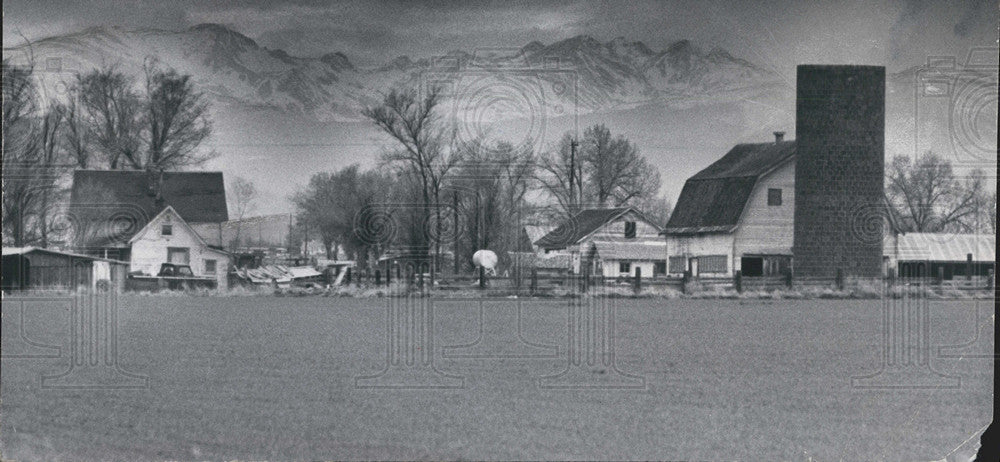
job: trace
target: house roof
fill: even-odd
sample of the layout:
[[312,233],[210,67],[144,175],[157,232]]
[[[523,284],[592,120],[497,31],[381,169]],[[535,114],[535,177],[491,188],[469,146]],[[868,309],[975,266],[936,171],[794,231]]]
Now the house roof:
[[[133,234],[143,228],[150,219],[160,213],[167,205],[172,206],[182,219],[190,223],[219,223],[227,221],[228,217],[223,172],[162,172],[162,183],[159,174],[142,171],[75,170],[70,201],[70,216],[80,224],[91,226],[116,228],[111,232],[88,232],[78,244],[84,246],[118,245],[128,241]],[[157,200],[157,188],[161,201]]]
[[737,145],[724,156],[687,180],[663,234],[689,234],[723,232],[730,232],[735,229],[758,179],[793,158],[796,150],[795,141],[774,142]]
[[[629,211],[634,212],[641,216],[643,215],[631,207],[622,207],[618,208],[596,209],[584,209],[574,215],[534,243],[545,249],[560,249],[577,243],[603,226]],[[643,219],[656,227],[654,223],[644,218]]]
[[995,253],[996,235],[972,234],[923,233],[908,233],[898,236],[898,261],[905,261],[966,262],[968,253],[973,255],[973,261],[995,261]]
[[602,260],[665,260],[667,256],[667,251],[666,242],[662,240],[655,241],[633,242],[609,241],[594,241],[594,247],[596,248],[597,254]]

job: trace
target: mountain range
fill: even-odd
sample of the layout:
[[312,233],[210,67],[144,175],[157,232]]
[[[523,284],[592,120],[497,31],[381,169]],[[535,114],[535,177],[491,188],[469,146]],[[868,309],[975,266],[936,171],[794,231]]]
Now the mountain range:
[[[446,91],[444,110],[466,134],[529,139],[539,151],[550,148],[560,136],[600,122],[631,139],[662,173],[666,197],[675,198],[685,178],[722,156],[734,143],[768,141],[771,131],[794,132],[794,84],[784,72],[741,59],[720,48],[705,49],[684,39],[656,51],[642,42],[616,38],[605,43],[584,34],[549,44],[531,42],[517,47],[450,51],[437,56],[400,56],[382,65],[360,68],[351,63],[350,51],[332,51],[317,57],[302,57],[262,46],[249,37],[219,24],[203,24],[177,31],[99,27],[35,41],[31,45],[4,49],[4,59],[33,60],[44,92],[55,93],[78,72],[111,64],[138,78],[149,59],[192,76],[196,84],[211,100],[215,132],[208,146],[220,155],[208,167],[253,179],[267,195],[261,213],[277,213],[287,210],[287,196],[319,169],[332,169],[352,163],[376,165],[380,153],[395,146],[362,117],[361,111],[394,88],[439,88]],[[887,76],[887,154],[914,151],[914,69]],[[934,115],[928,126],[948,127],[947,116]],[[281,172],[282,181],[275,181],[275,172]]]
[[[249,37],[218,24],[202,24],[180,31],[146,29],[128,30],[115,27],[99,27],[37,41],[30,46],[36,62],[56,63],[70,70],[114,64],[127,71],[138,72],[146,60],[153,57],[165,65],[194,76],[200,87],[218,103],[255,108],[270,108],[323,121],[359,121],[360,109],[375,102],[380,94],[399,87],[418,87],[430,77],[460,78],[504,71],[526,87],[573,78],[579,91],[547,96],[547,105],[554,98],[584,113],[624,108],[649,103],[725,97],[753,97],[783,85],[778,75],[717,48],[706,53],[687,40],[679,41],[660,51],[653,51],[641,42],[630,42],[621,37],[605,43],[588,36],[578,36],[548,45],[533,41],[522,47],[455,51],[434,57],[413,58],[403,55],[381,66],[367,69],[356,68],[345,53],[336,51],[317,57],[295,57],[282,50],[263,47]],[[5,51],[5,55],[27,50],[23,47]]]

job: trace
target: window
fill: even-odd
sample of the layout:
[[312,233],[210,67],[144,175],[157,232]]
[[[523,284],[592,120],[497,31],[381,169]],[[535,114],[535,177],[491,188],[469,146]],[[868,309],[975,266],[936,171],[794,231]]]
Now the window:
[[673,256],[669,258],[669,273],[683,273],[686,269],[686,258],[683,256]]
[[636,222],[632,221],[626,221],[625,224],[625,238],[636,238]]
[[161,235],[165,236],[169,236],[172,235],[172,224],[163,224],[161,227]]
[[655,261],[654,264],[654,275],[665,275],[667,268],[667,261]]
[[619,263],[619,273],[630,273],[631,271],[631,266],[630,262],[626,261],[624,261]]
[[782,190],[777,188],[768,188],[768,206],[782,206]]
[[710,256],[702,256],[698,258],[699,262],[699,273],[726,273],[728,269],[727,258],[725,255],[714,255]]
[[204,259],[205,274],[212,275],[216,274],[216,260],[212,259]]
[[188,248],[168,247],[167,262],[177,264],[184,265],[188,265],[190,262],[190,253]]

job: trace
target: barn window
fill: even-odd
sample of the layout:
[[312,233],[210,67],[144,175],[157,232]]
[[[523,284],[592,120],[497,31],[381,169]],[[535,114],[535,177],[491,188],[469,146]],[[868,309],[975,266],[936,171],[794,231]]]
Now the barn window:
[[727,257],[724,255],[713,255],[711,256],[703,256],[698,258],[699,264],[699,272],[704,273],[727,273]]
[[204,262],[205,270],[205,274],[213,275],[216,274],[216,260],[212,259],[205,259]]
[[161,227],[161,235],[165,236],[169,236],[172,235],[172,224],[162,224]]
[[625,238],[636,238],[636,221],[626,221],[625,224]]
[[654,264],[654,275],[665,275],[667,268],[667,261],[655,261]]
[[630,273],[631,271],[631,266],[630,262],[626,261],[624,261],[619,263],[619,273]]
[[782,206],[782,190],[778,188],[768,188],[768,206]]
[[673,256],[669,258],[669,273],[683,273],[686,269],[686,258],[683,256]]

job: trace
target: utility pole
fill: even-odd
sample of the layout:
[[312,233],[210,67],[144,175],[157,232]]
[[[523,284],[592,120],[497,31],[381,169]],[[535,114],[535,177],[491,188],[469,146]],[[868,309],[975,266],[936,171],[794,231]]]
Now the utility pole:
[[459,272],[460,263],[459,258],[459,239],[456,237],[459,236],[458,228],[459,224],[458,205],[458,190],[453,190],[453,221],[454,229],[453,236],[455,236],[453,247],[454,272],[456,276]]
[[570,166],[569,189],[569,207],[571,213],[575,211],[575,204],[576,200],[574,192],[574,182],[576,174],[575,158],[576,150],[578,143],[574,138],[570,143],[571,151]]

